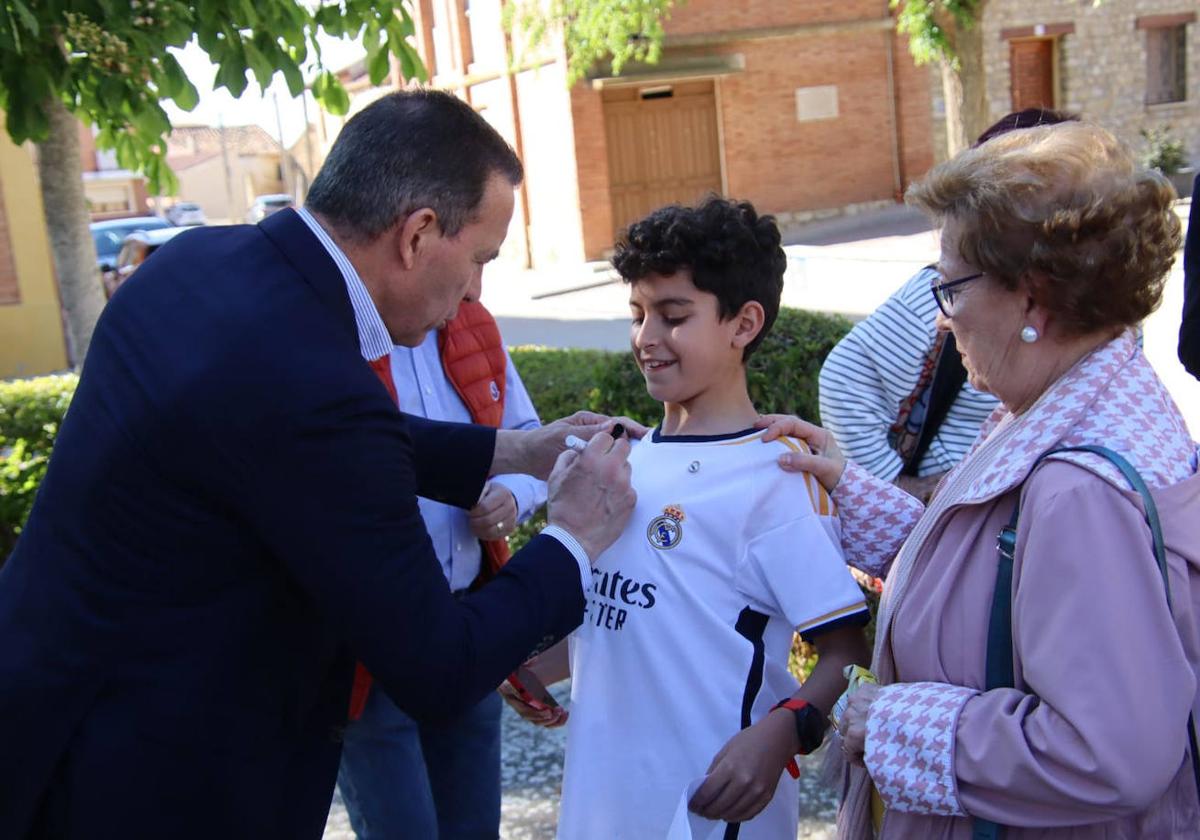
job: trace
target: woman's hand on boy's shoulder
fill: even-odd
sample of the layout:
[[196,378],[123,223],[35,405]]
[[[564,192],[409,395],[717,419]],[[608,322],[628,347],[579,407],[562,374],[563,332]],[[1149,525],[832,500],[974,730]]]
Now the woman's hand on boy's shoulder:
[[846,462],[832,434],[824,428],[794,416],[779,414],[760,415],[754,426],[765,430],[762,441],[770,442],[786,436],[802,440],[810,452],[790,452],[782,454],[778,460],[780,467],[788,472],[810,472],[829,493],[833,492],[841,478]]

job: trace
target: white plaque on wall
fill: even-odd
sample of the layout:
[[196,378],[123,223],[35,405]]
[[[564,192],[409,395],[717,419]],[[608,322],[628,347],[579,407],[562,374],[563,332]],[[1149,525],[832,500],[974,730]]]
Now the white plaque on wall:
[[798,121],[803,122],[830,119],[838,117],[838,93],[836,84],[796,88],[796,108]]

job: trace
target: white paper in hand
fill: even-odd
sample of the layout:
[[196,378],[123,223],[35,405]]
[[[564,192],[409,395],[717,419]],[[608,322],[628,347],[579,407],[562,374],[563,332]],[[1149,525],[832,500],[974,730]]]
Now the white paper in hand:
[[691,782],[682,795],[665,840],[716,840],[725,824],[720,821],[709,820],[688,810],[688,803],[707,777],[702,777]]

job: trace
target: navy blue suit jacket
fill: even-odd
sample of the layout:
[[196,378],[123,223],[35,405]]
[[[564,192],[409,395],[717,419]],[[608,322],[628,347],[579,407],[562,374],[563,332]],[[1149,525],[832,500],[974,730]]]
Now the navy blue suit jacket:
[[492,457],[495,430],[417,420],[402,416],[362,357],[344,281],[331,259],[294,211],[284,211],[259,225],[196,229],[168,243],[113,297],[103,314],[26,530],[0,575],[0,837],[320,838],[332,794],[355,659],[362,660],[401,709],[418,718],[447,716],[476,702],[546,636],[563,637],[580,622],[584,603],[577,565],[556,539],[537,536],[486,588],[458,602],[450,595],[417,508],[417,494],[468,507],[478,498]]
[[1200,380],[1200,175],[1196,176],[1193,188],[1184,253],[1184,304],[1178,350],[1180,360],[1188,371]]

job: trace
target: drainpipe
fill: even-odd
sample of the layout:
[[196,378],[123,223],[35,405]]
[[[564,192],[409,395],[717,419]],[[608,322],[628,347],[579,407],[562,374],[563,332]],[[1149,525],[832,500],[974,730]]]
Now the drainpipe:
[[[894,65],[894,27],[884,31],[890,129],[891,127],[891,152],[893,176],[893,197],[898,203],[903,201],[904,179],[902,168],[901,146],[897,102],[898,96]],[[884,0],[883,8],[886,17],[891,18],[890,4],[889,0]]]
[[[508,91],[514,130],[514,150],[528,170],[528,164],[525,160],[523,142],[522,123],[516,79],[516,70],[513,66],[513,45],[510,31],[506,28],[503,35],[504,43],[504,51],[505,73],[507,77]],[[523,220],[524,268],[532,268],[532,252],[530,206],[528,190],[528,171],[518,189]],[[509,0],[502,0],[501,7],[502,15],[505,6]]]

